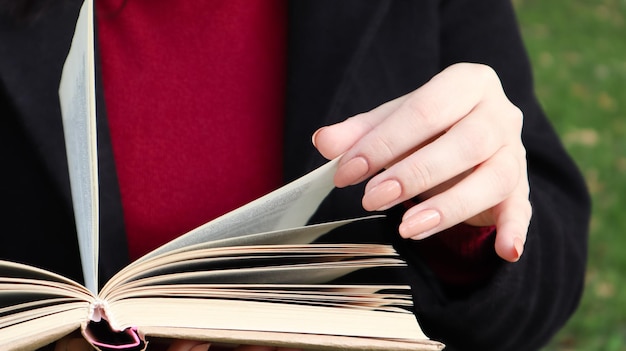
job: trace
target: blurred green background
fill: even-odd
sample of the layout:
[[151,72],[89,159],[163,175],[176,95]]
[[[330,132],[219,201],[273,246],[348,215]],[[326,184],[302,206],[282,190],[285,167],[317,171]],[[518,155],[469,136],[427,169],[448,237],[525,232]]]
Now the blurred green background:
[[626,0],[574,0],[562,1],[514,0],[522,32],[534,67],[535,81],[538,97],[562,138],[566,147],[582,169],[593,197],[593,213],[590,236],[589,261],[585,292],[579,309],[570,321],[545,350],[626,350],[626,213],[626,110]]

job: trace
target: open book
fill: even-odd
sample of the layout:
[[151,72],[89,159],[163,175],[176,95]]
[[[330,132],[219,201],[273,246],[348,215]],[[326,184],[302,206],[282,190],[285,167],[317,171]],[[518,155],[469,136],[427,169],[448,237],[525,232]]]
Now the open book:
[[95,100],[93,50],[93,3],[87,0],[81,10],[59,89],[65,130],[72,193],[85,285],[47,271],[15,262],[0,261],[0,345],[3,350],[35,350],[77,330],[98,350],[145,350],[152,337],[196,339],[229,345],[248,344],[284,346],[315,349],[388,350],[440,350],[444,345],[426,338],[411,311],[411,297],[408,286],[364,284],[350,285],[331,283],[337,278],[360,269],[403,266],[403,262],[389,245],[367,244],[315,244],[316,239],[336,228],[360,220],[377,220],[369,218],[305,225],[325,197],[333,188],[332,180],[337,161],[332,161],[299,179],[271,193],[202,226],[157,249],[125,267],[99,289],[98,280],[98,192],[95,120]]

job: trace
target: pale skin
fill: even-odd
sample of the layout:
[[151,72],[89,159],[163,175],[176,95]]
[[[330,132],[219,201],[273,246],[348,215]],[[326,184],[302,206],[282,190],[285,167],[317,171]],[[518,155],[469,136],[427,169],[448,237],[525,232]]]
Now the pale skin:
[[500,257],[511,262],[517,261],[522,254],[532,210],[529,200],[529,187],[524,146],[521,140],[523,113],[507,99],[504,93],[498,76],[490,67],[477,64],[462,63],[451,66],[443,71],[426,84],[413,92],[384,104],[375,109],[331,126],[322,128],[313,135],[313,142],[324,157],[331,159],[342,155],[335,179],[336,186],[342,187],[361,182],[374,175],[367,183],[362,202],[365,210],[383,210],[417,196],[423,201],[406,211],[398,231],[403,238],[423,239],[462,222],[476,226],[495,226],[497,230],[495,250]]
[[[421,201],[406,211],[399,228],[401,237],[420,240],[460,223],[476,226],[495,226],[497,230],[494,250],[505,261],[516,262],[522,254],[532,211],[529,199],[529,187],[524,146],[521,140],[523,113],[507,99],[497,75],[490,67],[477,64],[461,63],[449,67],[418,89],[367,112],[351,117],[340,123],[320,128],[313,136],[313,144],[326,159],[341,158],[334,180],[339,188],[363,182],[373,176],[367,183],[362,201],[363,207],[368,211],[383,210],[416,197]],[[211,346],[204,342],[176,340],[169,346],[168,351],[207,351]],[[55,351],[77,351],[90,350],[86,342],[72,339],[58,342]],[[297,351],[293,349],[246,345],[237,347],[235,351]]]

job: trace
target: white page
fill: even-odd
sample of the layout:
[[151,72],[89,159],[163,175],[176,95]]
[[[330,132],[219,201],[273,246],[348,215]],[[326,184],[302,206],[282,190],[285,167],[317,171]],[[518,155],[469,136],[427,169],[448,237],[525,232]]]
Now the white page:
[[88,0],[84,2],[81,8],[70,50],[63,68],[59,92],[69,169],[72,196],[82,265],[86,287],[97,295],[98,249],[98,188],[95,109],[95,82],[93,28],[93,2]]
[[204,242],[174,250],[167,252],[168,255],[174,253],[221,247],[247,246],[254,245],[273,245],[302,244],[311,243],[332,230],[351,223],[362,220],[379,218],[383,218],[383,215],[373,215],[371,216],[363,217],[345,220],[328,222],[290,228],[267,232],[250,234],[211,241]]
[[422,332],[413,314],[409,312],[393,312],[297,305],[289,304],[267,303],[251,301],[210,300],[163,298],[143,298],[139,300],[131,299],[112,302],[109,306],[113,316],[109,322],[114,329],[122,330],[135,324],[140,328],[144,326],[155,326],[191,328],[261,331],[350,336],[409,340],[428,339]]

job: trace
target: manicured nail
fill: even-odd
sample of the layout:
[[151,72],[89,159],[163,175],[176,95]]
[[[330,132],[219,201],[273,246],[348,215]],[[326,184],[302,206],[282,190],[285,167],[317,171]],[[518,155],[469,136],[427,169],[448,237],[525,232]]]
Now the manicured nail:
[[325,128],[326,127],[322,127],[318,129],[317,129],[312,136],[312,143],[317,149],[316,139],[321,130]]
[[425,238],[427,233],[426,232],[437,226],[441,220],[441,216],[437,210],[429,209],[417,213],[407,218],[405,218],[399,228],[400,233],[404,237],[410,237],[414,240],[419,240]]
[[514,260],[517,261],[521,256],[523,252],[524,248],[524,243],[522,239],[518,237],[515,237],[514,242],[514,250],[515,256]]
[[402,190],[400,183],[396,180],[386,180],[366,192],[362,200],[363,208],[369,211],[377,210],[380,211],[390,208],[394,203],[392,202],[400,197]]
[[334,180],[337,187],[344,187],[350,185],[356,184],[365,179],[366,176],[369,170],[369,166],[365,158],[361,157],[356,157],[341,165],[338,169],[335,174]]

